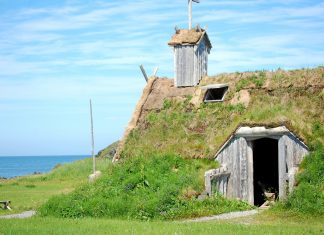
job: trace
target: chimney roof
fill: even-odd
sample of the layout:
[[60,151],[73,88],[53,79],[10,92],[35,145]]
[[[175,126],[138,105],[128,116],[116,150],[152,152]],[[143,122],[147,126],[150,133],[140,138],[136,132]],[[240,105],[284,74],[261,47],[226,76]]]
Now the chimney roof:
[[212,47],[206,31],[205,30],[198,27],[197,28],[189,30],[190,29],[183,29],[177,30],[175,34],[173,35],[171,39],[168,43],[168,45],[173,46],[178,45],[182,45],[189,44],[194,45],[199,44],[199,43],[204,36],[206,35],[207,40],[210,47],[211,48]]

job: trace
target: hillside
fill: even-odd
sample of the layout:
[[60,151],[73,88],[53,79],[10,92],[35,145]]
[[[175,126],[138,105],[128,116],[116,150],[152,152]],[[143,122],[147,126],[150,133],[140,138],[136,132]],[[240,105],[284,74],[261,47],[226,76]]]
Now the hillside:
[[[174,88],[172,80],[164,78],[151,78],[145,88],[117,150],[118,164],[112,164],[94,184],[86,184],[69,194],[53,197],[39,209],[39,215],[69,218],[97,217],[151,220],[189,218],[216,214],[225,212],[250,209],[252,206],[243,201],[226,199],[217,193],[207,196],[204,185],[204,173],[208,170],[218,168],[217,163],[212,160],[217,150],[240,124],[274,126],[284,124],[311,148],[317,150],[302,167],[304,175],[298,178],[300,185],[290,199],[276,208],[287,209],[303,213],[322,215],[323,195],[323,147],[323,109],[324,67],[315,68],[290,71],[279,70],[274,72],[261,71],[245,73],[222,74],[217,76],[204,78],[198,87],[184,88]],[[204,103],[205,84],[226,83],[229,87],[223,102]]]
[[[260,124],[268,126],[276,126],[283,124],[299,136],[310,147],[319,142],[323,143],[323,130],[324,90],[324,67],[286,71],[280,70],[271,72],[263,71],[240,73],[221,74],[213,77],[205,77],[197,87],[183,88],[177,88],[173,86],[173,80],[162,78],[154,78],[149,81],[137,106],[131,121],[119,146],[117,156],[123,158],[139,155],[149,155],[157,153],[167,153],[177,154],[187,158],[212,158],[230,134],[240,125],[246,124],[253,125]],[[230,85],[223,102],[209,103],[203,103],[204,93],[203,86],[216,83],[224,83]]]

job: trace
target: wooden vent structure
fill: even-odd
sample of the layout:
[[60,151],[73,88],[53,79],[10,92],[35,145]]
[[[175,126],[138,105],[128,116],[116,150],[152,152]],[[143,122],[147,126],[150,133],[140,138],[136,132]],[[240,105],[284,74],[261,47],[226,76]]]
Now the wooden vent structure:
[[227,93],[228,89],[228,85],[226,84],[216,84],[214,85],[210,85],[202,87],[203,90],[207,90],[206,91],[204,98],[204,102],[206,103],[211,102],[220,102],[224,101],[225,95]]
[[177,29],[176,27],[176,32],[168,43],[168,45],[173,47],[174,51],[174,62],[175,78],[174,82],[176,87],[181,87],[196,86],[204,76],[207,76],[208,66],[208,56],[212,47],[212,46],[206,31],[198,26],[193,29]]

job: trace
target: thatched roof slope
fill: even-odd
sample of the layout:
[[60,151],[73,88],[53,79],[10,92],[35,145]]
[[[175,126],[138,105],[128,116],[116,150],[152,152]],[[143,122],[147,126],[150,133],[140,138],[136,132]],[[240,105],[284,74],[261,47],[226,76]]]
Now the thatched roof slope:
[[172,46],[179,45],[186,45],[184,44],[194,45],[199,44],[199,43],[205,35],[206,36],[208,44],[208,46],[212,47],[207,34],[205,30],[203,29],[190,29],[192,30],[186,29],[180,29],[182,30],[177,30],[177,32],[173,35],[171,39],[168,43],[168,45]]

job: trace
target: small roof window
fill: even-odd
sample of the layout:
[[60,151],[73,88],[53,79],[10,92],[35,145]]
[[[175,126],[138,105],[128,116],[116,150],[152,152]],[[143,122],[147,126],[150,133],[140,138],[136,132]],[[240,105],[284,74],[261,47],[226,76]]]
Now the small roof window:
[[212,85],[209,85],[201,88],[207,90],[205,94],[204,101],[205,103],[210,102],[222,102],[224,99],[226,93],[228,89],[228,85],[226,84],[216,84]]

